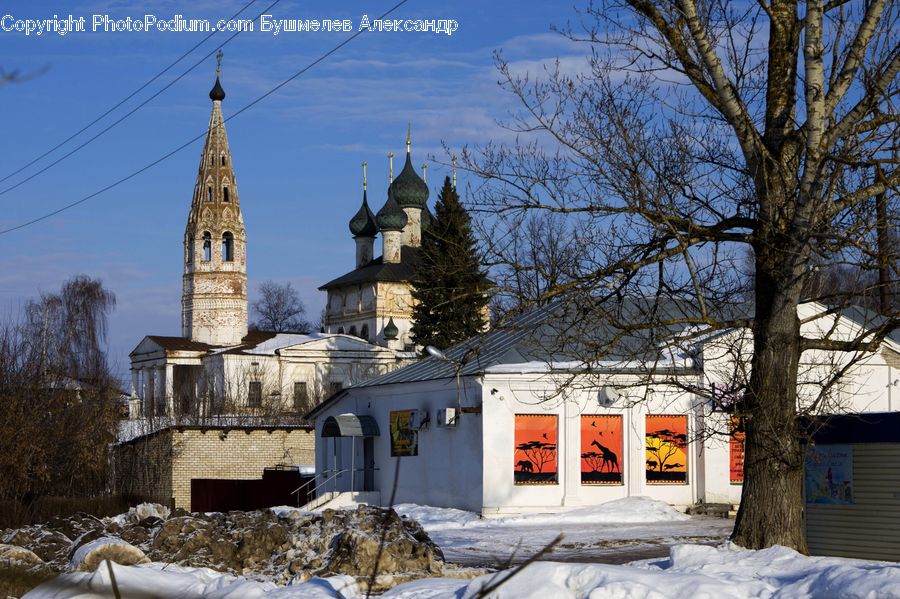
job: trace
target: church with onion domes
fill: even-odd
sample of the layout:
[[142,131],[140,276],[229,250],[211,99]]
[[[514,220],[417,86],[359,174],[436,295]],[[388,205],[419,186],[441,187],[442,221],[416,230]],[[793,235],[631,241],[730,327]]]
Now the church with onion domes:
[[[257,416],[264,420],[288,415],[301,416],[320,401],[346,387],[394,369],[418,358],[410,339],[412,303],[411,290],[423,230],[432,218],[427,206],[428,187],[412,166],[408,130],[406,164],[396,179],[392,176],[385,204],[374,214],[368,205],[364,166],[362,206],[350,222],[350,230],[356,241],[356,268],[321,287],[328,292],[328,308],[322,332],[292,333],[248,330],[248,274],[250,236],[245,228],[237,181],[222,108],[226,95],[220,79],[221,51],[215,82],[209,94],[212,108],[183,238],[181,336],[147,335],[130,354],[133,393],[128,407],[131,419],[168,418],[183,421],[225,416]],[[374,258],[375,237],[381,234],[382,256]]]
[[[405,163],[397,178],[393,177],[393,154],[389,155],[390,182],[385,201],[377,213],[373,213],[368,202],[366,163],[363,164],[363,203],[348,224],[356,245],[355,268],[320,287],[327,295],[323,332],[351,335],[393,350],[411,352],[416,350],[411,337],[413,303],[412,289],[416,271],[420,263],[419,252],[423,233],[433,218],[427,204],[429,193],[424,177],[420,177],[412,163],[410,129],[407,133]],[[374,257],[376,237],[381,234],[381,256]]]

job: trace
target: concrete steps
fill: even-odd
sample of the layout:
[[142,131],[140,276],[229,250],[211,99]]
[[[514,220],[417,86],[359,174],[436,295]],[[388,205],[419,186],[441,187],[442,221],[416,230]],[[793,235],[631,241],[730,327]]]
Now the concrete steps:
[[703,515],[724,518],[735,518],[737,511],[737,506],[725,503],[700,503],[689,507],[686,511],[689,515]]

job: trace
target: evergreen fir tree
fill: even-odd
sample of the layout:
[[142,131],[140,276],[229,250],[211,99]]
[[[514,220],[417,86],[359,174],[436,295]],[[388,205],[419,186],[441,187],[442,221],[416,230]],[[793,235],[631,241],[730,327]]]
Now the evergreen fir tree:
[[445,348],[483,331],[486,327],[487,279],[482,271],[469,216],[447,176],[435,207],[435,218],[423,233],[420,255],[421,261],[412,294],[417,303],[414,308],[412,335],[417,344]]

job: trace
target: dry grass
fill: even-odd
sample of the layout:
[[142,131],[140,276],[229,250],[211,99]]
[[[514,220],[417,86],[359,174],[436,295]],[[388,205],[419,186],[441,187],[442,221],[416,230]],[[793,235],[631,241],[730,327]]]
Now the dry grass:
[[28,505],[12,500],[0,500],[0,528],[13,528],[46,521],[57,516],[64,517],[73,515],[80,512],[99,517],[113,516],[124,512],[146,499],[136,495],[125,494],[121,495],[105,495],[89,497],[46,497],[40,498]]

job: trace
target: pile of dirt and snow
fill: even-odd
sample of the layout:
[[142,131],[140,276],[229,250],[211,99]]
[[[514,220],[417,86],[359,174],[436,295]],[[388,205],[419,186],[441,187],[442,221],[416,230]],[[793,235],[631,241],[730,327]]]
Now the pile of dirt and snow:
[[401,518],[392,510],[363,506],[356,509],[313,513],[290,510],[192,514],[178,510],[173,515],[163,506],[143,505],[117,517],[101,519],[81,514],[68,518],[56,518],[48,523],[0,532],[0,559],[15,560],[30,567],[45,567],[57,572],[74,571],[92,572],[103,559],[127,566],[150,561],[192,568],[210,568],[223,573],[279,584],[321,576],[346,575],[365,580],[377,569],[380,587],[422,577],[440,575],[443,569],[443,554],[417,522]]

